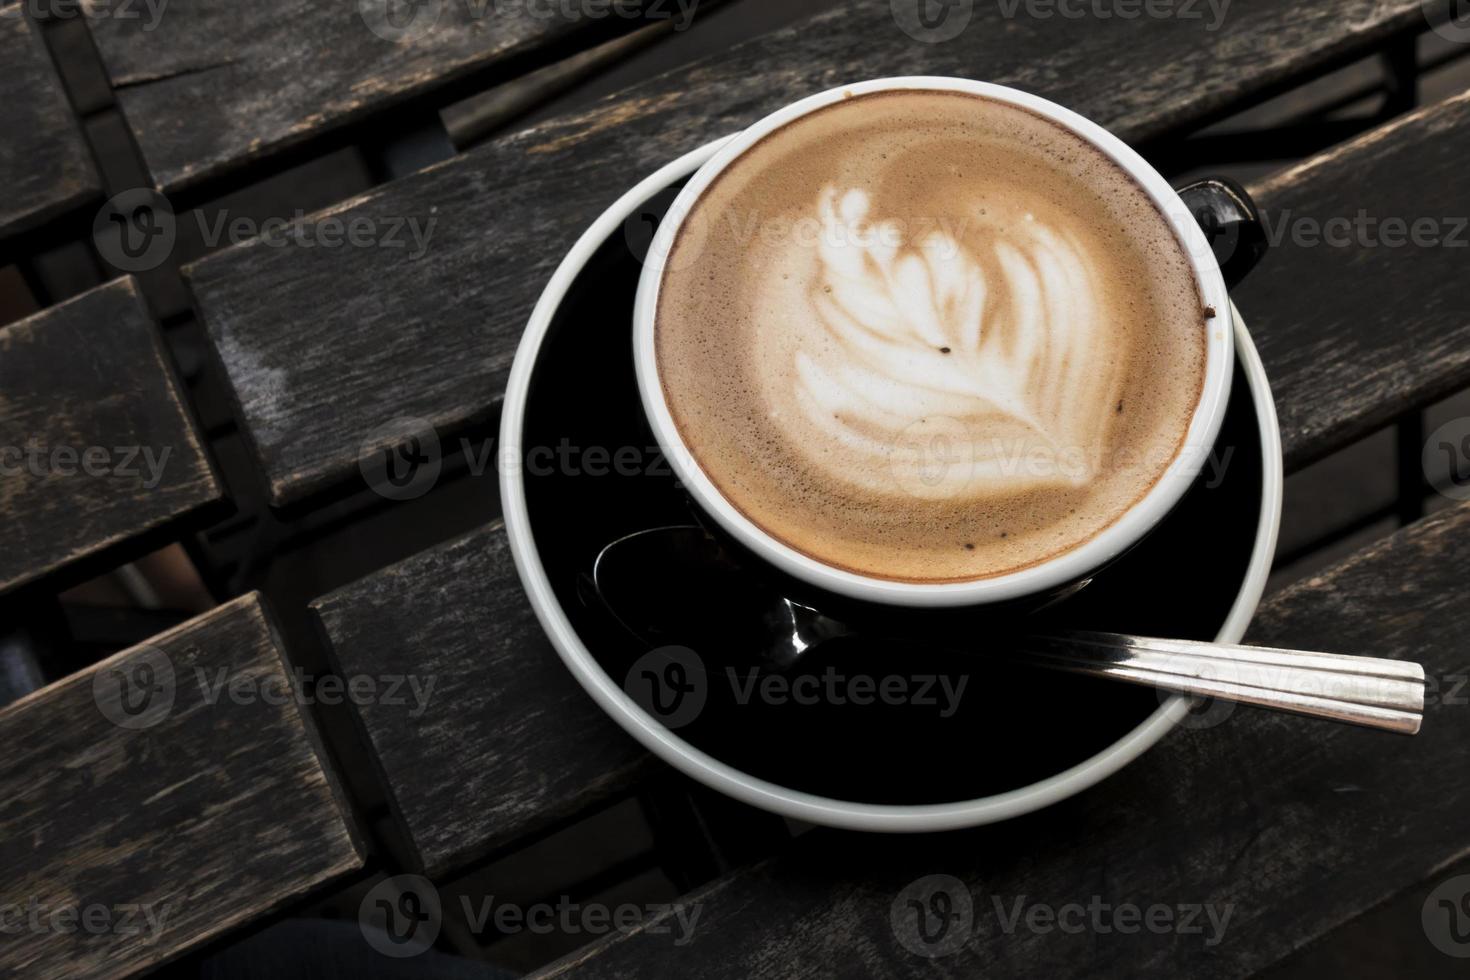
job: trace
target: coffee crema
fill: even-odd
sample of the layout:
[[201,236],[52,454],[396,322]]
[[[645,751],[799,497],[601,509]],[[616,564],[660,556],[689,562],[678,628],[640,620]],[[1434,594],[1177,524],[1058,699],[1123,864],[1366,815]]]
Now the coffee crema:
[[982,96],[934,90],[899,90],[855,97],[806,115],[771,133],[725,168],[694,204],[670,250],[656,305],[656,367],[672,417],[693,458],[727,500],[769,535],[826,564],[874,578],[923,583],[967,581],[1017,571],[1074,549],[1113,524],[1158,481],[1180,452],[1203,386],[1208,322],[1194,273],[1166,217],[1129,174],[1087,140],[1036,113]]

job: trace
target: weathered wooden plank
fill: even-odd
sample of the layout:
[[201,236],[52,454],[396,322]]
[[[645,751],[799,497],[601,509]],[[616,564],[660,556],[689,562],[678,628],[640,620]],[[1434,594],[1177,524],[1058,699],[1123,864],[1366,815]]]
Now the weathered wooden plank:
[[223,499],[223,491],[172,372],[165,350],[133,281],[124,278],[0,329],[0,517],[5,527],[5,544],[0,550],[0,593],[164,526]]
[[0,146],[0,239],[31,229],[86,202],[90,198],[100,196],[101,184],[65,93],[40,37],[23,14],[23,4],[0,4],[0,131],[5,134]]
[[674,21],[653,24],[586,50],[526,75],[516,78],[441,110],[440,117],[452,143],[461,151],[519,117],[602,71],[621,62],[665,37],[674,26]]
[[1432,402],[1470,384],[1470,199],[1464,161],[1470,154],[1470,97],[1470,93],[1422,110],[1264,181],[1253,190],[1274,242],[1265,263],[1240,288],[1238,301],[1248,315],[1274,388],[1283,394],[1279,410],[1289,465],[1301,465],[1365,434],[1412,408]]
[[[1240,707],[1214,727],[1182,730],[1100,787],[1038,814],[974,832],[919,838],[814,833],[789,854],[734,874],[685,899],[700,908],[692,942],[677,948],[668,932],[612,935],[538,974],[547,977],[745,976],[1074,976],[1082,962],[1089,977],[1178,976],[1229,978],[1251,975],[1465,853],[1463,814],[1470,801],[1466,781],[1446,776],[1470,765],[1464,696],[1450,696],[1470,668],[1462,638],[1470,623],[1470,582],[1461,571],[1470,557],[1470,506],[1462,506],[1409,528],[1266,602],[1249,637],[1252,641],[1421,660],[1435,681],[1422,734],[1410,740]],[[906,887],[933,873],[954,876],[951,894],[971,896],[972,919],[952,920],[945,946],[918,938]],[[1199,907],[1189,932],[1176,928],[1190,907]]]
[[946,43],[924,43],[899,30],[890,4],[850,4],[607,99],[592,108],[502,138],[444,165],[402,180],[313,218],[311,228],[357,221],[381,234],[410,220],[431,228],[428,249],[415,258],[407,247],[239,247],[206,258],[188,271],[199,306],[242,408],[242,418],[268,477],[273,503],[288,504],[352,478],[365,435],[397,416],[418,416],[446,429],[493,411],[529,308],[565,249],[592,217],[644,173],[709,139],[731,132],[791,99],[851,79],[901,73],[962,74],[1005,82],[1044,94],[1097,119],[1130,140],[1147,139],[1212,117],[1302,72],[1331,64],[1396,32],[1423,28],[1423,10],[1415,0],[1335,0],[1284,5],[1272,0],[1235,0],[1217,31],[1204,19],[1073,19],[1005,17],[1001,6],[976,5],[969,29]]
[[498,524],[396,564],[312,603],[342,677],[403,677],[402,698],[357,705],[357,716],[376,756],[416,862],[433,875],[475,859],[503,841],[543,826],[627,785],[648,762],[644,752],[595,707],[558,660],[532,612],[515,573],[504,529]]
[[0,866],[6,870],[0,889],[0,920],[8,934],[0,947],[0,973],[9,976],[101,978],[142,973],[361,866],[360,847],[292,683],[275,626],[258,596],[252,593],[0,710]]
[[[175,191],[257,160],[503,60],[562,42],[578,33],[646,22],[636,3],[612,7],[536,0],[361,0],[314,4],[275,0],[243,4],[225,0],[174,0],[166,4],[135,4],[136,16],[94,18],[93,32],[122,109],[127,116],[159,190]],[[679,17],[677,9],[665,3],[663,13]]]

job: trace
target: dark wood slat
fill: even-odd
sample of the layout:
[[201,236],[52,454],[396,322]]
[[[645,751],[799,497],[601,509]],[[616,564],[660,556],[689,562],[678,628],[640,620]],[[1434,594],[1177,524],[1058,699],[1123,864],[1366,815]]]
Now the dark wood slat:
[[[610,29],[618,20],[585,16],[585,5],[496,0],[358,0],[313,4],[271,0],[242,4],[226,0],[171,0],[158,17],[144,16],[145,4],[136,4],[140,16],[94,18],[93,32],[122,109],[128,118],[158,189],[173,192],[253,162],[500,61],[562,42],[579,32]],[[397,41],[379,34],[385,8],[391,8],[408,33]]]
[[0,593],[191,515],[223,499],[223,491],[194,425],[155,327],[132,280],[125,278],[0,329],[0,499],[0,516],[6,531],[0,553]]
[[22,4],[0,4],[0,134],[0,187],[0,240],[33,228],[100,195],[101,184],[67,98],[41,39],[22,12]]
[[675,22],[671,20],[648,26],[599,45],[483,92],[441,110],[440,116],[451,142],[461,151],[519,117],[604,70],[625,60],[664,37],[673,29]]
[[[56,978],[121,977],[150,969],[363,865],[359,846],[333,777],[324,767],[316,734],[294,698],[282,698],[291,682],[274,622],[257,595],[246,596],[0,710],[0,867],[6,868],[0,900],[8,925],[22,925],[0,944],[0,974]],[[96,907],[114,912],[113,928],[64,930],[64,909],[77,909],[85,925]],[[118,672],[153,689],[152,701],[131,701],[141,687],[125,693]],[[124,697],[144,710],[130,715],[123,709]],[[141,913],[121,914],[140,907],[152,911],[154,925]],[[30,926],[33,907],[41,928]]]
[[[926,838],[862,837],[817,831],[782,858],[740,871],[685,899],[701,906],[692,944],[675,948],[670,934],[641,933],[599,941],[539,975],[591,977],[660,976],[1073,976],[1081,962],[1092,977],[1173,976],[1232,978],[1253,974],[1466,852],[1462,814],[1470,803],[1470,784],[1453,776],[1470,764],[1466,707],[1450,698],[1432,698],[1421,735],[1408,739],[1243,708],[1210,730],[1182,730],[1100,787],[1043,812],[990,828]],[[1267,602],[1250,634],[1251,641],[1422,660],[1432,676],[1464,678],[1470,666],[1462,639],[1470,623],[1470,505],[1417,524]],[[954,875],[973,896],[973,935],[953,954],[928,960],[901,944],[889,918],[902,888],[930,873]],[[1073,930],[1032,931],[1023,918],[1008,935],[995,907],[1088,905],[1095,899],[1110,906],[1216,905],[1217,917],[1233,906],[1218,943],[1205,913],[1198,918],[1203,934],[1155,933],[1137,917],[1133,934],[1093,929],[1090,911],[1061,921]],[[980,765],[985,750],[967,749]]]
[[[1470,385],[1470,197],[1464,161],[1470,157],[1470,92],[1422,110],[1266,180],[1252,191],[1279,243],[1239,291],[1238,302],[1247,315],[1279,399],[1288,465],[1300,466],[1383,425],[1396,416]],[[1383,227],[1391,219],[1410,229],[1424,221],[1420,242],[1439,241],[1440,245],[1418,246],[1403,232]],[[1327,244],[1323,231],[1342,244]]]
[[233,248],[206,259],[189,269],[191,285],[235,391],[276,505],[291,503],[354,478],[364,435],[406,414],[450,428],[494,410],[528,311],[567,246],[596,214],[642,174],[703,142],[737,129],[783,103],[842,81],[897,73],[959,73],[1014,84],[1069,104],[1135,142],[1211,118],[1305,71],[1332,64],[1397,32],[1422,29],[1424,13],[1415,0],[1280,4],[1277,0],[1235,0],[1218,32],[1206,31],[1199,20],[1004,19],[996,5],[977,4],[970,29],[948,44],[920,43],[898,30],[889,4],[857,3],[734,48],[716,58],[611,97],[594,107],[488,143],[462,158],[403,180],[329,212],[333,221],[362,219],[383,230],[402,220],[435,221],[427,254],[412,261],[404,248]]
[[504,529],[498,524],[401,562],[312,603],[342,677],[413,677],[429,695],[421,712],[406,682],[399,704],[380,699],[356,709],[419,865],[433,876],[482,856],[498,844],[559,819],[629,784],[649,762],[642,750],[596,707],[559,661],[536,620],[515,573]]

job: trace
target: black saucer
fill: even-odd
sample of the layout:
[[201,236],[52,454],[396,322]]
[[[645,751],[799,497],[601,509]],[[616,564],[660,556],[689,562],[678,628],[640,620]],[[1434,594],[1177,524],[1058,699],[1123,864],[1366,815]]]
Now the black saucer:
[[[815,678],[800,690],[820,689],[821,674],[837,672],[839,691],[862,694],[854,678],[903,678],[907,703],[796,703],[791,675],[777,683],[786,698],[741,700],[745,675],[734,685],[721,665],[693,662],[704,705],[693,718],[670,718],[679,736],[733,768],[795,790],[861,803],[932,804],[969,800],[1027,786],[1086,760],[1131,731],[1159,708],[1162,696],[1149,689],[1006,664],[982,651],[966,655],[913,642],[839,640],[825,646],[805,670]],[[635,247],[650,235],[615,232],[578,275],[555,315],[536,358],[524,417],[525,493],[532,535],[555,596],[582,640],[611,678],[621,685],[649,648],[633,640],[579,593],[597,555],[607,543],[639,529],[695,522],[686,498],[665,464],[649,455],[655,441],[644,420],[635,383],[631,346],[632,303],[642,266]],[[1101,573],[1080,594],[1037,616],[1038,622],[1148,635],[1214,639],[1238,596],[1257,538],[1263,487],[1262,445],[1250,387],[1237,365],[1230,407],[1214,452],[1228,463],[1216,487],[1210,467],[1151,537]],[[682,182],[635,212],[636,219],[663,215]],[[940,676],[967,684],[949,716]],[[719,594],[702,601],[705,614],[716,624],[723,612]],[[927,676],[933,704],[914,703]]]

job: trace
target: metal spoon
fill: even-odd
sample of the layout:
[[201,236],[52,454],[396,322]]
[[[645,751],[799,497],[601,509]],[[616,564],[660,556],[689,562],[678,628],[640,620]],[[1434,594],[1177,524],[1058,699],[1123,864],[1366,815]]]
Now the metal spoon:
[[[1102,677],[1199,697],[1212,697],[1405,734],[1417,734],[1422,720],[1425,678],[1421,665],[1396,660],[1093,632],[1067,631],[1042,633],[1008,632],[1000,645],[1003,655],[1050,668]],[[697,526],[674,526],[635,532],[606,546],[595,561],[592,582],[597,599],[622,626],[645,643],[698,642],[698,650],[738,662],[757,660],[777,670],[789,670],[823,642],[868,633],[854,625],[780,594],[762,576],[750,573],[714,538]],[[707,610],[712,595],[723,608],[739,611],[711,623]]]

